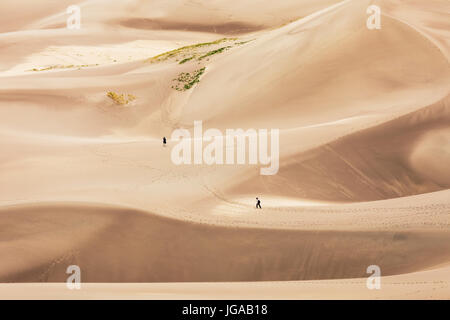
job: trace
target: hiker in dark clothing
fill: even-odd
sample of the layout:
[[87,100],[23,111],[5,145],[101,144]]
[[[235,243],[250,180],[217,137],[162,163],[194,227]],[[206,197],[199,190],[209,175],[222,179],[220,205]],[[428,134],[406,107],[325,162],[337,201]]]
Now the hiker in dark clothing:
[[262,209],[261,204],[260,205],[261,201],[257,198],[259,197],[256,197],[257,202],[256,205],[256,209],[259,209],[257,208]]
[[164,138],[163,136],[163,146],[166,146],[167,141],[165,136]]

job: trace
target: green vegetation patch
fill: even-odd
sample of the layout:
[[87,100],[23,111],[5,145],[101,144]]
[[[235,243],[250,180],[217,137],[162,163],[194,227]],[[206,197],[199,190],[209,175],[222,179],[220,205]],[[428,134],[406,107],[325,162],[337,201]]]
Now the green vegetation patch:
[[54,65],[42,68],[34,68],[30,70],[26,70],[28,71],[32,71],[36,72],[41,71],[47,71],[57,69],[66,69],[79,68],[77,69],[89,67],[97,66],[100,64],[85,64],[83,65]]
[[195,58],[195,55],[189,58],[186,58],[180,61],[179,64],[183,64]]
[[176,84],[172,86],[172,88],[178,91],[184,91],[188,90],[193,87],[196,83],[199,83],[201,75],[205,72],[206,68],[207,67],[203,67],[203,68],[196,70],[191,73],[187,73],[183,72],[175,79],[172,80],[177,82]]
[[[237,38],[223,38],[212,42],[200,43],[183,47],[166,52],[153,57],[145,61],[148,62],[153,63],[165,61],[171,58],[176,58],[182,56],[184,63],[195,58],[196,54],[198,54],[198,50],[211,46],[220,44],[224,42],[233,41],[239,40]],[[188,54],[192,56],[190,60],[186,60],[186,55]]]
[[228,46],[224,47],[214,50],[208,52],[204,55],[198,58],[198,60],[202,60],[202,59],[206,58],[215,54],[222,53],[222,52],[231,48],[233,47],[231,46]]

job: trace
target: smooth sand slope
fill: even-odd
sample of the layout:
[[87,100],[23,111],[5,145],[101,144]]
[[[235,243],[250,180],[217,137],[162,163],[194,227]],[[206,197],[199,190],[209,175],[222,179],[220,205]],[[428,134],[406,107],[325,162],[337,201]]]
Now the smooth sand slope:
[[[82,30],[65,30],[67,2],[45,0],[39,10],[15,10],[7,0],[0,7],[9,13],[0,26],[0,256],[0,298],[236,298],[364,298],[449,298],[450,235],[450,175],[450,122],[449,9],[447,1],[367,1],[287,1],[247,0],[233,6],[229,1],[118,1],[113,7],[102,0],[78,2],[82,9]],[[203,120],[203,128],[280,128],[280,169],[276,176],[260,176],[258,166],[174,165],[170,157],[173,140],[163,149],[160,139],[179,127],[192,129],[194,120]],[[82,268],[83,291],[68,291],[58,283],[67,280],[66,268],[74,263]],[[381,266],[383,290],[368,290],[364,284],[368,265]],[[181,72],[194,73],[205,67],[198,83],[188,90],[173,90]],[[382,29],[366,29],[367,7],[371,4],[382,6]],[[108,91],[135,97],[127,104],[118,104],[107,96]],[[255,196],[262,198],[263,210],[254,210]],[[17,5],[29,6],[30,1],[22,0]]]
[[367,290],[366,279],[332,280],[300,281],[268,282],[238,282],[216,283],[132,283],[128,284],[98,283],[92,283],[82,284],[81,290],[68,290],[65,284],[57,283],[42,283],[0,284],[0,294],[8,299],[55,299],[55,297],[59,299],[153,299],[162,300],[167,298],[184,300],[207,299],[228,299],[232,300],[248,298],[277,300],[294,299],[357,299],[441,299],[450,295],[450,288],[448,278],[448,267],[444,267],[433,270],[394,276],[383,277],[382,290]]

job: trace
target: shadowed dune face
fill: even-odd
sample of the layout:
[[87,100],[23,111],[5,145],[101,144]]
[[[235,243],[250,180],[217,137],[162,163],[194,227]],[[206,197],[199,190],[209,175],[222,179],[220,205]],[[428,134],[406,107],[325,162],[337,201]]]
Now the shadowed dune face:
[[254,32],[267,28],[263,26],[254,25],[237,22],[231,22],[220,24],[198,24],[182,22],[170,21],[163,19],[150,19],[138,18],[136,19],[132,19],[121,21],[117,24],[130,28],[160,30],[182,30],[198,32],[202,32],[217,33],[227,35],[233,35]]
[[299,280],[363,277],[372,261],[379,261],[384,275],[411,272],[447,261],[450,257],[450,234],[446,232],[350,232],[247,229],[243,233],[240,229],[205,226],[157,217],[137,210],[79,204],[81,205],[57,205],[21,206],[0,211],[2,217],[0,229],[9,229],[9,236],[1,240],[0,253],[3,258],[0,282],[58,282],[67,279],[66,266],[73,264],[82,266],[82,276],[85,282],[150,282]]
[[285,0],[274,6],[266,6],[266,0],[243,0],[238,4],[223,0],[215,1],[194,1],[190,0],[176,1],[154,0],[150,1],[132,0],[124,0],[118,1],[112,6],[106,0],[78,1],[69,2],[65,1],[42,0],[39,10],[26,16],[27,23],[18,21],[17,17],[24,17],[21,11],[26,4],[28,0],[20,0],[15,3],[18,11],[10,9],[13,1],[5,0],[5,12],[7,7],[10,15],[5,24],[4,31],[13,31],[31,24],[35,28],[45,29],[64,27],[66,20],[66,16],[60,14],[67,6],[77,4],[84,8],[84,23],[89,26],[99,24],[113,27],[122,26],[139,29],[172,30],[188,30],[200,32],[213,32],[219,34],[236,34],[253,32],[265,28],[274,28],[306,16],[326,7],[339,2],[339,0]]
[[450,163],[450,145],[449,147],[450,139],[450,129],[448,125],[441,129],[437,128],[429,131],[417,144],[415,149],[412,153],[410,159],[411,164],[424,176],[442,186],[449,188],[450,186],[450,172],[444,164]]
[[368,201],[400,197],[446,189],[450,187],[450,180],[447,174],[447,142],[450,119],[449,96],[434,105],[379,126],[344,137],[313,150],[292,156],[281,161],[283,165],[275,177],[256,176],[236,186],[230,193],[236,195],[243,191],[249,193],[257,187],[257,192],[281,195],[299,196],[303,198],[330,201]]

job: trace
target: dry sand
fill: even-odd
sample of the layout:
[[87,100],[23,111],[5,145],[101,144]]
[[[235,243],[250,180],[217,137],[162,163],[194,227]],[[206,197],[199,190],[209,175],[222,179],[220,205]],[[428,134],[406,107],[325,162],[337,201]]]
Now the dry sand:
[[[450,299],[450,94],[450,5],[448,1],[352,0],[291,1],[245,0],[233,5],[228,1],[151,1],[121,0],[110,6],[108,1],[42,1],[36,10],[30,0],[3,0],[0,9],[5,14],[0,29],[0,298],[194,299],[198,298],[345,299]],[[160,139],[179,127],[191,128],[194,120],[202,120],[204,128],[280,128],[280,170],[276,176],[260,176],[258,166],[175,166],[169,157],[173,142],[163,149]],[[198,84],[183,92],[171,88],[180,72],[190,72],[207,67]],[[65,288],[66,268],[74,263],[82,269],[82,291],[72,291]],[[76,3],[82,8],[82,29],[66,30],[66,6]],[[373,3],[382,8],[382,29],[366,29],[366,8]],[[382,272],[382,290],[366,289],[367,266],[379,265]],[[117,105],[105,95],[110,91],[134,95],[136,99],[125,105]],[[183,46],[215,41],[224,38],[228,40],[160,56],[160,62],[150,58]],[[227,46],[226,50],[200,60],[181,60]],[[254,210],[254,196],[260,196],[264,210]]]

